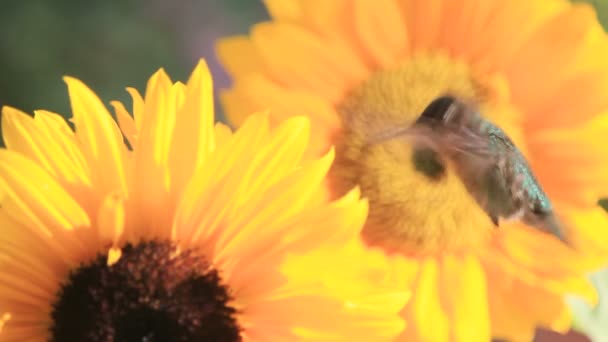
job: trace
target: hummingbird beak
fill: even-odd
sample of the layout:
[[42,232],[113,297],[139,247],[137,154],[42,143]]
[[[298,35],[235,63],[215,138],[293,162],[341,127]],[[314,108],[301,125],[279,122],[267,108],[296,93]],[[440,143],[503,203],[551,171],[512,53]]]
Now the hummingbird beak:
[[539,226],[540,229],[552,235],[557,238],[565,244],[571,247],[571,242],[566,238],[563,225],[559,221],[557,217],[553,214],[554,215],[550,215],[543,220]]

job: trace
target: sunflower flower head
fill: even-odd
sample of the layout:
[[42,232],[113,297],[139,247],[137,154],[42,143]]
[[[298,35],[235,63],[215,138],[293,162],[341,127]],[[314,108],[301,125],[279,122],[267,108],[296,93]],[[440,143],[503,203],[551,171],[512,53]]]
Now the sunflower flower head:
[[[416,267],[413,296],[401,312],[409,323],[400,341],[487,341],[493,338],[530,340],[537,326],[564,332],[570,325],[570,315],[563,296],[570,292],[594,302],[596,294],[584,276],[605,262],[608,254],[608,217],[596,202],[608,193],[608,159],[604,153],[608,124],[608,43],[592,7],[561,0],[503,1],[341,0],[337,1],[266,0],[272,20],[254,25],[249,35],[226,38],[218,43],[218,54],[235,83],[221,95],[229,118],[238,125],[246,118],[242,114],[264,107],[272,109],[271,123],[305,112],[311,119],[312,140],[306,156],[320,156],[335,144],[336,156],[327,187],[334,196],[340,196],[357,184],[370,203],[369,216],[362,233],[367,244],[391,254],[404,255]],[[475,104],[483,118],[503,130],[523,155],[553,204],[555,214],[564,224],[570,248],[553,236],[518,221],[494,223],[468,190],[452,163],[428,157],[405,138],[373,143],[380,132],[412,125],[435,98],[450,93]]]
[[[367,214],[367,203],[356,188],[335,201],[327,201],[322,184],[335,156],[332,149],[320,158],[301,160],[307,147],[310,125],[307,117],[295,117],[271,128],[268,114],[254,114],[236,132],[214,121],[211,77],[204,61],[199,62],[187,83],[173,83],[162,69],[150,78],[144,95],[128,87],[133,100],[132,116],[121,102],[113,102],[118,125],[97,96],[78,79],[66,77],[76,130],[72,130],[60,115],[40,110],[32,117],[13,108],[3,107],[2,126],[7,148],[0,150],[0,340],[5,341],[136,341],[212,341],[373,340],[390,338],[402,330],[404,323],[397,313],[408,298],[406,291],[376,292],[366,281],[368,272],[386,271],[390,264],[376,253],[364,269],[351,270],[331,269],[324,259],[344,254],[360,260],[367,252],[357,240]],[[325,275],[333,274],[332,282],[323,280]]]

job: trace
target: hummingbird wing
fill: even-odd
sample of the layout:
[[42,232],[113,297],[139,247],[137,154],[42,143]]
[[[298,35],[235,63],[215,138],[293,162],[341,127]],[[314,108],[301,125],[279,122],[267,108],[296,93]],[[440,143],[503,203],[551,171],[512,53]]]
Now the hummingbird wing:
[[504,185],[497,176],[496,165],[496,154],[488,147],[487,138],[474,131],[463,126],[450,125],[431,128],[425,125],[415,125],[405,128],[400,128],[384,133],[377,141],[387,140],[398,137],[406,137],[410,139],[417,150],[429,149],[452,160],[457,173],[470,194],[488,215],[495,226],[499,226],[499,219],[503,213],[499,210],[505,207],[501,204],[505,199]]

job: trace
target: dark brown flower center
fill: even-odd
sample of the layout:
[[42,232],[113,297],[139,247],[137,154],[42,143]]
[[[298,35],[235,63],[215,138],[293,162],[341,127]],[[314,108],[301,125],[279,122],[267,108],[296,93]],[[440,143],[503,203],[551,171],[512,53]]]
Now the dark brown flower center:
[[114,341],[118,342],[137,341],[240,341],[240,329],[235,318],[236,310],[229,305],[230,298],[227,287],[222,284],[219,274],[202,258],[192,250],[180,251],[170,242],[149,241],[123,246],[121,258],[111,266],[107,266],[107,257],[103,255],[73,271],[63,286],[53,307],[51,315],[53,323],[50,332],[50,341]]

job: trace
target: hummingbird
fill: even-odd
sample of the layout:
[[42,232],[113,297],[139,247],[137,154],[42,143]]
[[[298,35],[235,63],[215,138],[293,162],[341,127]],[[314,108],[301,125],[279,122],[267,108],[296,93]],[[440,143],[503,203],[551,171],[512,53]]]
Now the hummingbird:
[[442,95],[429,103],[415,122],[411,125],[385,131],[374,138],[374,143],[405,136],[413,137],[414,153],[422,151],[432,152],[426,155],[434,160],[432,164],[444,167],[446,161],[450,161],[457,175],[469,193],[497,227],[501,221],[519,220],[528,225],[550,234],[567,243],[562,226],[555,213],[549,198],[542,188],[525,157],[502,129],[483,117],[473,104],[451,95]]

